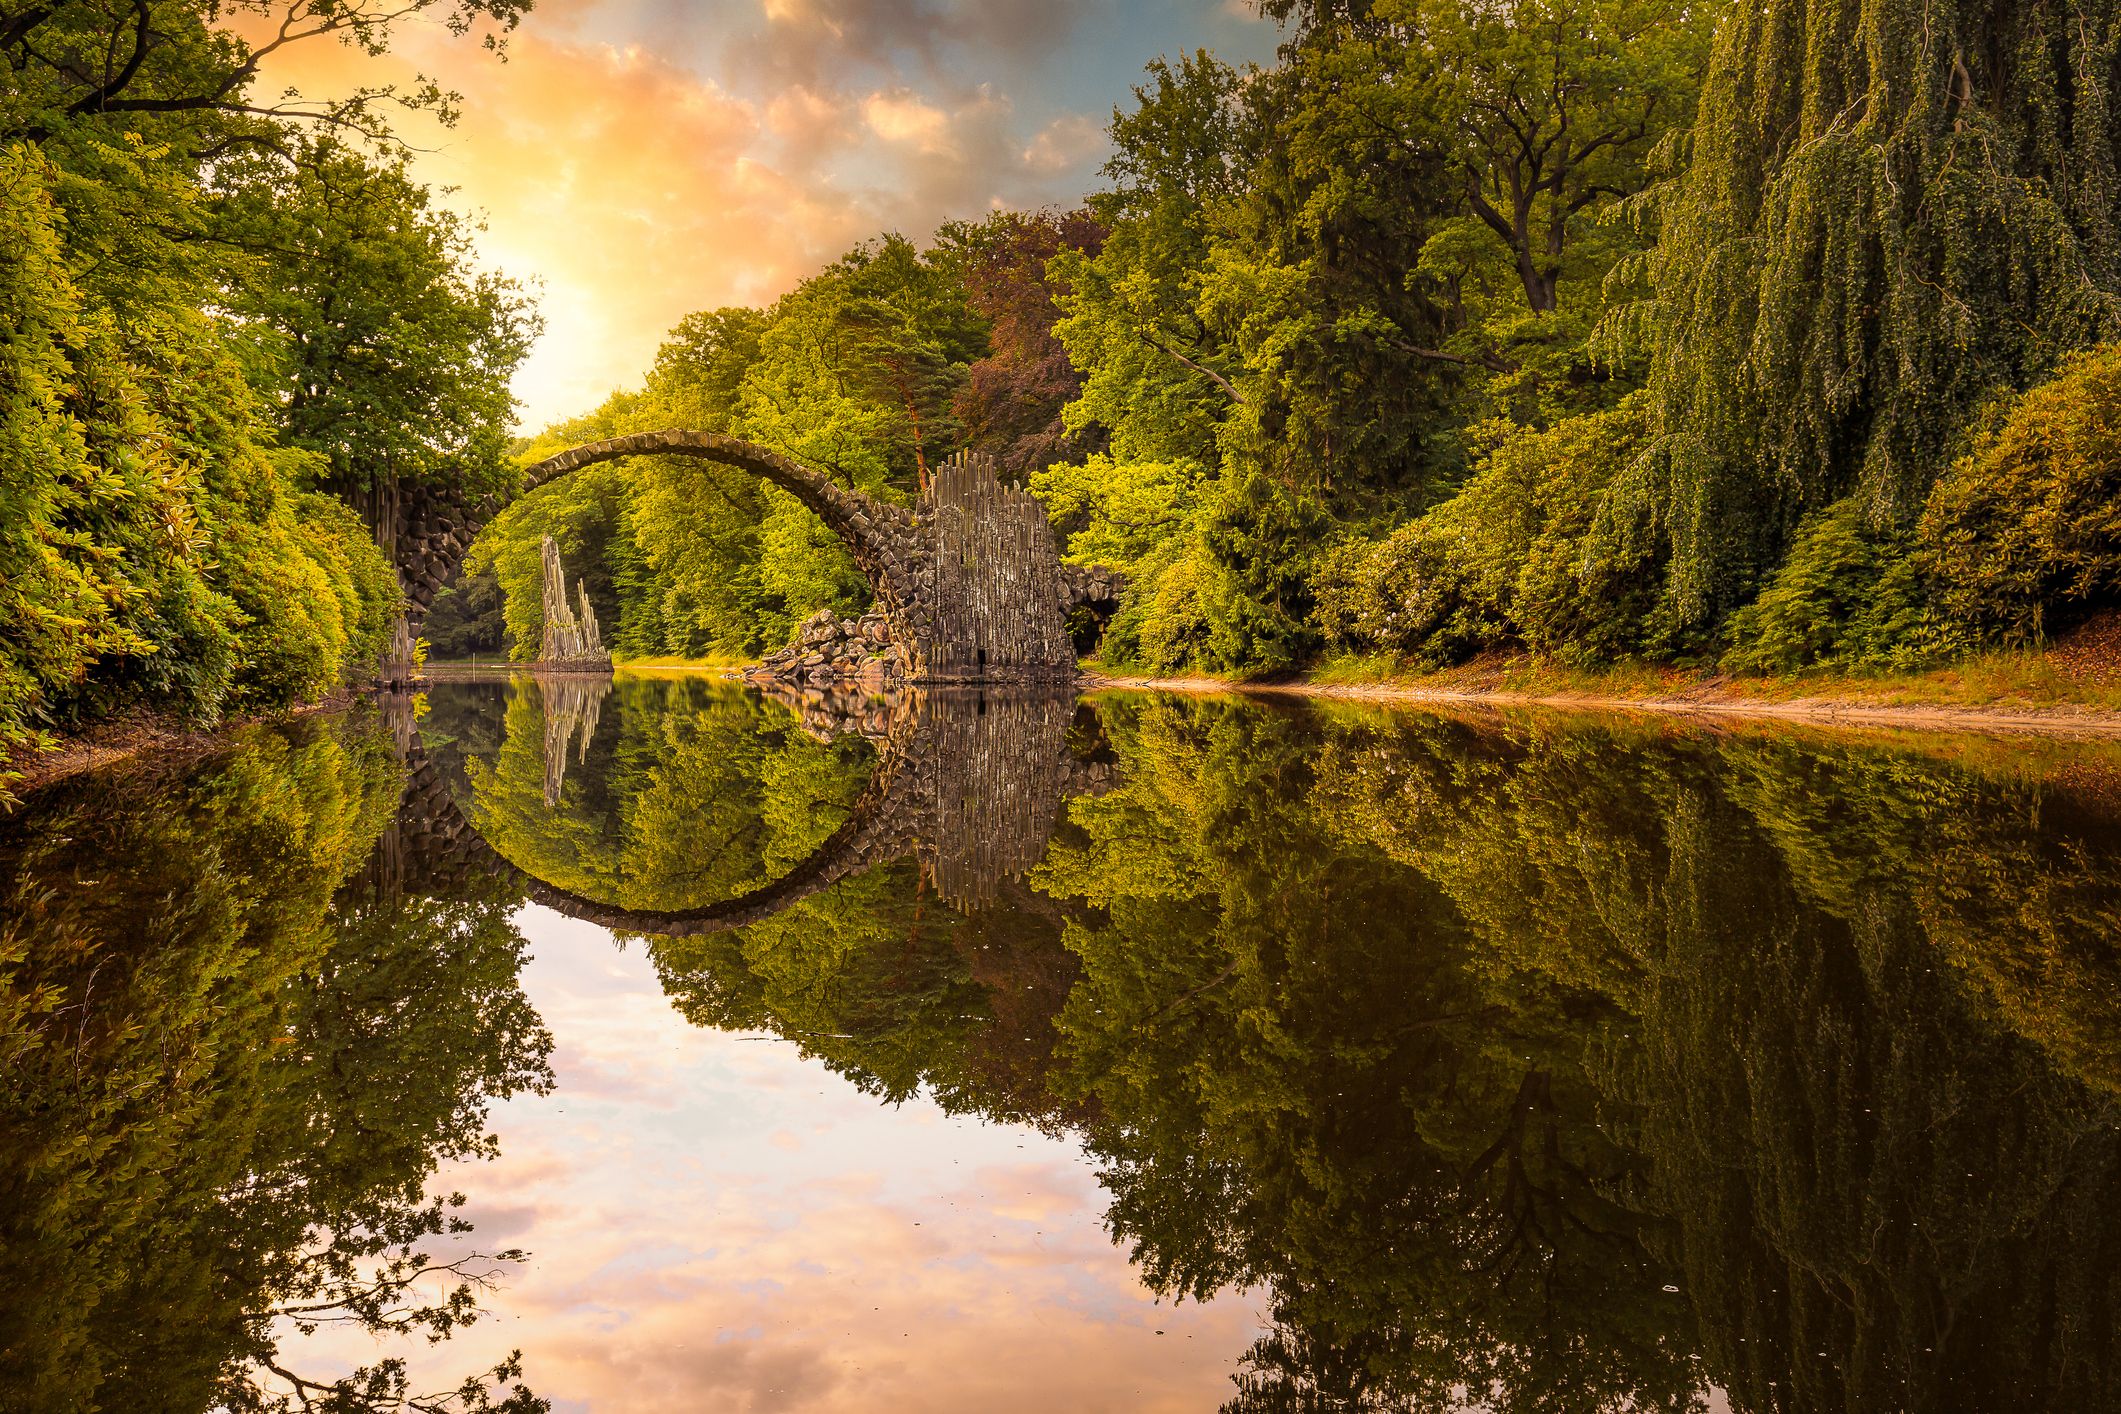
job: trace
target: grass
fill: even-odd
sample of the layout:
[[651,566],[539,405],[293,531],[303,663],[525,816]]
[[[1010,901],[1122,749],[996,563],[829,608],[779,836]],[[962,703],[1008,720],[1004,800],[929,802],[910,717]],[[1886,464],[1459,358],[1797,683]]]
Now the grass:
[[701,657],[667,656],[618,658],[614,661],[617,668],[626,670],[727,671],[747,666],[757,661],[756,658],[733,655],[709,655]]

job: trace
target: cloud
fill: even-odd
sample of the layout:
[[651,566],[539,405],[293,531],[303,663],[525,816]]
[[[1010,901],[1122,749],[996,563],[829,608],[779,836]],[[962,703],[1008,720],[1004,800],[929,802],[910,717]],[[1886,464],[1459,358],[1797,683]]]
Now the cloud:
[[823,75],[886,70],[948,81],[955,74],[995,70],[1051,56],[1095,13],[1113,14],[1119,0],[762,0],[763,25],[739,38],[733,55],[767,78],[815,82]]
[[532,1255],[481,1300],[489,1315],[445,1344],[375,1344],[361,1332],[328,1328],[305,1340],[283,1332],[289,1367],[325,1374],[402,1353],[421,1387],[440,1388],[520,1347],[533,1385],[561,1408],[623,1414],[692,1410],[860,1414],[884,1408],[967,1414],[1006,1406],[1033,1414],[1095,1408],[1161,1411],[1212,1409],[1227,1393],[1237,1358],[1262,1330],[1258,1293],[1233,1293],[1201,1305],[1159,1303],[1102,1227],[1107,1199],[1077,1143],[1029,1128],[946,1114],[926,1100],[886,1106],[786,1043],[691,1028],[668,1005],[649,957],[611,952],[608,935],[533,907],[520,916],[535,951],[522,982],[565,1052],[599,1071],[638,1070],[656,1094],[583,1094],[568,1067],[553,1095],[517,1095],[493,1112],[499,1159],[447,1165],[435,1185],[467,1193],[465,1248],[520,1245]]
[[[470,1193],[468,1246],[490,1250],[504,1237],[532,1254],[483,1300],[490,1316],[441,1347],[392,1346],[411,1360],[413,1377],[436,1388],[519,1347],[536,1388],[561,1406],[617,1414],[690,1409],[854,1414],[887,1407],[967,1414],[1007,1405],[1034,1414],[1092,1408],[1178,1411],[1213,1407],[1260,1322],[1256,1294],[1176,1307],[1156,1302],[1100,1228],[1104,1197],[1063,1152],[1042,1141],[1039,1160],[980,1165],[996,1134],[953,1119],[885,1175],[836,1172],[833,1158],[791,1157],[762,1122],[720,1142],[711,1169],[674,1163],[664,1148],[686,1134],[663,1110],[615,1112],[587,1133],[552,1123],[562,1095],[511,1107],[498,1119],[502,1159],[445,1173],[441,1181]],[[841,1083],[806,1106],[868,1137],[907,1119]],[[288,1347],[297,1367],[329,1373],[378,1354],[359,1334],[329,1331]],[[666,1082],[718,1102],[712,1077],[679,1068]]]
[[893,94],[875,93],[863,104],[863,116],[871,131],[887,142],[910,145],[927,154],[947,154],[956,150],[950,140],[950,117],[941,110],[904,91]]
[[1218,0],[1176,0],[1139,8],[1128,0],[740,0],[709,6],[686,0],[546,0],[509,39],[507,63],[433,25],[406,25],[393,55],[375,59],[329,44],[286,49],[262,82],[324,92],[427,74],[464,96],[462,123],[452,131],[408,134],[427,148],[416,169],[459,209],[484,217],[478,247],[486,264],[537,283],[547,331],[516,380],[528,427],[587,411],[617,387],[637,386],[665,332],[687,313],[728,303],[766,304],[860,241],[890,229],[922,239],[942,224],[997,208],[1073,204],[1092,184],[1105,147],[1103,114],[1125,80],[1070,97],[1083,60],[1112,61],[1129,74],[1162,43],[1143,30],[1227,25]]
[[1105,152],[1106,140],[1103,128],[1085,114],[1062,114],[1041,128],[1021,155],[1022,164],[1031,171],[1057,174],[1076,170]]

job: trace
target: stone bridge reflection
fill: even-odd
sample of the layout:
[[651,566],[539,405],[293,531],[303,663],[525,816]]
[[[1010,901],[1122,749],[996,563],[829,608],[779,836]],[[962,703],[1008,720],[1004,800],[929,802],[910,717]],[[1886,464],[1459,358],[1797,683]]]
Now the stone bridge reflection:
[[[807,732],[824,739],[856,732],[877,745],[876,767],[845,821],[801,862],[770,883],[716,903],[683,910],[637,909],[589,898],[535,877],[498,853],[478,831],[418,735],[411,698],[387,694],[380,700],[407,775],[398,811],[379,852],[392,887],[409,894],[452,897],[498,880],[516,882],[532,902],[601,927],[667,937],[699,937],[761,922],[846,879],[897,859],[914,858],[937,895],[953,908],[972,910],[1039,861],[1066,799],[1107,789],[1113,768],[1075,755],[1067,739],[1078,708],[1074,693],[1035,690],[909,689],[885,699],[813,691],[774,695],[800,717]],[[543,701],[546,801],[557,802],[570,756],[587,750],[610,680],[557,678],[538,682]]]

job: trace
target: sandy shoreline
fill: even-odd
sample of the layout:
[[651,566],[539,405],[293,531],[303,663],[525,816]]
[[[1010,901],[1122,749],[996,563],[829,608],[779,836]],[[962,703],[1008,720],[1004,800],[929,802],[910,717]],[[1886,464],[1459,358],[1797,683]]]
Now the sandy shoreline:
[[1704,690],[1698,695],[1619,696],[1590,693],[1537,693],[1502,690],[1424,688],[1397,684],[1321,684],[1307,681],[1237,682],[1208,678],[1158,678],[1085,674],[1079,684],[1085,692],[1115,690],[1340,700],[1407,706],[1435,705],[1533,708],[1800,723],[1810,725],[1899,728],[1982,734],[2030,734],[2054,737],[2121,738],[2121,712],[2084,706],[2028,707],[1995,706],[1961,707],[1932,704],[1884,704],[1826,698],[1756,699]]
[[[1695,720],[1775,722],[1820,726],[2089,739],[2121,739],[2121,711],[2078,705],[2045,707],[1878,703],[1820,697],[1779,700],[1750,698],[1709,686],[1688,694],[1631,696],[1582,692],[1540,692],[1422,687],[1396,683],[1324,684],[1303,680],[1241,682],[1204,677],[1162,678],[1084,673],[1076,683],[1080,692],[1135,691],[1360,702],[1378,705],[1523,708],[1646,715]],[[83,772],[149,753],[173,753],[207,748],[236,726],[265,718],[248,718],[201,730],[149,718],[106,724],[46,752],[3,763],[20,774],[4,788],[20,796]],[[526,670],[522,665],[440,666],[433,680],[503,678]],[[732,675],[730,666],[657,664],[627,671]],[[353,695],[341,694],[283,715],[297,716],[343,708]]]

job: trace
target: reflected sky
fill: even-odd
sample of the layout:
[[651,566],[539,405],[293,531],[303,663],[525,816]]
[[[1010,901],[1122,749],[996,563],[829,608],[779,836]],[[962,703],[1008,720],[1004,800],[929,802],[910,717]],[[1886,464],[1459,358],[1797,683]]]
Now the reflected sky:
[[[530,906],[517,919],[533,950],[522,984],[555,1036],[553,1094],[517,1096],[492,1111],[501,1157],[445,1170],[437,1183],[463,1189],[480,1251],[519,1244],[533,1255],[486,1303],[494,1316],[413,1361],[432,1387],[518,1347],[534,1352],[534,1386],[560,1410],[620,1414],[678,1410],[1204,1410],[1224,1400],[1236,1360],[1264,1328],[1256,1293],[1227,1294],[1207,1304],[1158,1302],[1102,1227],[1105,1202],[1079,1143],[1031,1128],[944,1114],[926,1099],[883,1105],[783,1039],[694,1028],[675,1015],[642,948],[619,949],[604,930]],[[313,1366],[337,1369],[375,1358],[367,1336],[316,1336]]]

